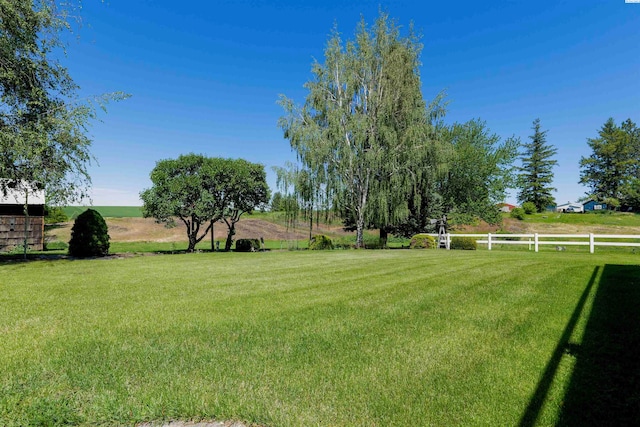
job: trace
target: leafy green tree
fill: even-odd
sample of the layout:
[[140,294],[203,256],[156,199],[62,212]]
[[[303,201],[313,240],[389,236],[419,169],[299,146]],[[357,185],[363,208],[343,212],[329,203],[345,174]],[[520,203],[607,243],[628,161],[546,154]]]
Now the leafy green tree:
[[[4,191],[6,182],[39,182],[45,186],[48,202],[56,204],[79,200],[86,196],[90,180],[87,168],[92,159],[90,151],[91,141],[86,132],[88,124],[96,115],[95,102],[78,100],[77,91],[78,87],[58,59],[65,46],[60,37],[61,33],[71,27],[69,6],[64,6],[54,0],[1,0],[0,8],[0,176],[8,180],[0,183],[0,189]],[[102,108],[109,99],[121,99],[127,95],[115,93],[94,98]]]
[[630,149],[630,156],[631,158],[629,171],[629,175],[623,184],[621,190],[623,197],[622,201],[627,208],[631,208],[636,211],[640,211],[640,129],[632,120],[628,119],[622,123],[621,128],[626,135]]
[[613,118],[609,118],[598,132],[598,138],[590,138],[586,141],[592,150],[592,154],[588,157],[582,157],[580,161],[581,173],[580,183],[590,187],[591,196],[602,201],[608,200],[611,206],[629,204],[634,205],[634,195],[637,190],[636,184],[640,178],[640,130],[629,118],[620,126],[616,125]]
[[279,122],[303,166],[313,176],[323,180],[323,188],[336,210],[355,222],[357,248],[363,246],[363,231],[368,223],[385,224],[407,214],[406,198],[401,195],[408,190],[410,181],[405,172],[406,160],[424,139],[426,119],[425,108],[420,89],[421,85],[418,71],[421,46],[412,32],[402,38],[396,24],[383,13],[370,29],[362,20],[357,29],[355,40],[344,43],[335,28],[324,52],[325,63],[314,63],[312,70],[314,78],[305,85],[309,92],[304,105],[299,107],[283,96],[280,102],[287,114]]
[[521,155],[521,159],[522,165],[519,169],[518,184],[520,190],[518,194],[518,199],[520,203],[532,202],[535,206],[538,212],[542,212],[548,206],[554,203],[555,200],[551,192],[557,190],[551,186],[553,179],[553,168],[558,162],[552,159],[557,153],[557,149],[546,142],[546,137],[547,131],[541,131],[540,118],[533,121],[533,128],[534,133],[529,137],[531,141],[523,145],[524,150]]
[[45,205],[44,209],[45,217],[45,222],[48,224],[54,224],[69,221],[69,217],[67,215],[64,211],[62,207],[55,206]]
[[228,232],[224,250],[230,251],[235,233],[235,226],[244,213],[251,214],[255,208],[268,203],[270,197],[269,190],[263,165],[249,162],[243,159],[231,160],[232,169],[223,184],[218,186],[225,194],[217,193],[221,201],[222,211],[222,219],[228,227]]
[[[161,222],[172,224],[174,217],[180,218],[185,227],[189,243],[187,251],[192,253],[197,245],[207,234],[215,222],[222,218],[224,210],[229,202],[227,192],[233,171],[233,160],[214,158],[208,158],[202,155],[189,154],[180,156],[176,159],[159,160],[151,173],[152,187],[143,191],[140,196],[143,202],[143,217],[152,217]],[[204,232],[200,233],[200,228],[205,226]]]
[[443,131],[443,137],[451,149],[445,178],[438,181],[438,192],[442,198],[443,213],[470,218],[480,218],[492,224],[499,223],[502,219],[497,204],[503,200],[507,189],[513,187],[515,179],[513,163],[517,156],[517,151],[520,144],[518,139],[511,137],[502,142],[499,136],[491,133],[484,122],[477,120],[472,120],[463,124],[455,124]]
[[270,205],[270,210],[273,212],[278,212],[283,210],[283,196],[281,192],[276,192],[272,197]]
[[624,185],[622,190],[625,196],[624,200],[626,208],[636,211],[640,211],[640,178],[634,178],[629,179]]

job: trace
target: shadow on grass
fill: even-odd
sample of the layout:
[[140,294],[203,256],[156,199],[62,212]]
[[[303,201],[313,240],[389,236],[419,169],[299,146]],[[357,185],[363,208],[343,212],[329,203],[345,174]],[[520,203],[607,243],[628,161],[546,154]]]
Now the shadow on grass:
[[576,363],[565,392],[557,426],[630,426],[640,424],[640,266],[626,265],[605,265],[595,291],[592,309],[586,324],[581,344],[570,344],[569,340],[598,276],[599,268],[596,268],[573,313],[520,422],[520,426],[532,426],[536,423],[563,354],[568,353],[576,358]]
[[592,310],[587,323],[582,343],[577,350],[577,361],[565,397],[558,425],[567,426],[601,426],[605,425],[618,426],[640,425],[640,266],[626,265],[606,265],[596,292]]

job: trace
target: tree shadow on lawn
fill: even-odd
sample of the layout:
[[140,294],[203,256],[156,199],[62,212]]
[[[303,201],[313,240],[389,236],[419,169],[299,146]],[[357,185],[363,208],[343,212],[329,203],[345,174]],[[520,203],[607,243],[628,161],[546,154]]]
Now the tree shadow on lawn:
[[563,354],[568,353],[576,358],[576,363],[566,390],[558,419],[557,426],[627,426],[640,424],[640,266],[628,265],[605,265],[595,292],[592,309],[587,322],[581,344],[571,344],[569,340],[598,275],[599,267],[596,268],[573,313],[520,422],[521,427],[535,425]]

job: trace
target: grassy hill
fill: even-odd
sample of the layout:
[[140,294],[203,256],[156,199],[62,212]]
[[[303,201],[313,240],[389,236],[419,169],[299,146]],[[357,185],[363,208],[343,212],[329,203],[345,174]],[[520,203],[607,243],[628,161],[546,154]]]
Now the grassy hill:
[[577,213],[566,213],[548,212],[535,214],[526,216],[524,222],[533,223],[556,224],[586,225],[621,226],[640,227],[640,214],[636,213],[624,213],[618,212],[605,211],[601,212]]
[[99,212],[103,217],[122,218],[142,218],[142,208],[138,206],[67,206],[62,209],[69,218],[74,218],[87,209],[91,208]]

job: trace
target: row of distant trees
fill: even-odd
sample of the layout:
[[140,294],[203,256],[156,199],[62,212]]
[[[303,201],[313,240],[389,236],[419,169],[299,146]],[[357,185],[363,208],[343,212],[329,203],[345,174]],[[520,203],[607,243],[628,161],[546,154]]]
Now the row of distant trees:
[[[618,125],[610,117],[598,132],[598,137],[586,139],[592,152],[590,156],[581,158],[580,163],[581,173],[579,182],[589,187],[589,192],[586,197],[606,204],[611,209],[630,208],[636,211],[640,209],[640,129],[630,118]],[[552,195],[553,167],[558,163],[553,157],[557,152],[556,148],[546,142],[546,131],[541,130],[540,121],[536,120],[533,127],[534,131],[530,142],[523,145],[522,163],[518,183],[520,190],[517,198],[521,203],[530,202],[534,203],[538,211],[542,210],[555,201]]]
[[[335,28],[324,51],[324,63],[313,63],[313,78],[304,85],[309,90],[305,103],[299,106],[284,96],[280,101],[287,114],[279,122],[297,157],[298,163],[277,170],[280,193],[275,201],[285,209],[299,210],[312,221],[314,212],[331,208],[340,215],[346,227],[356,230],[358,247],[362,245],[364,228],[380,229],[382,240],[389,233],[409,235],[429,229],[430,218],[440,218],[444,213],[455,221],[466,222],[478,217],[494,224],[500,220],[496,203],[503,200],[507,188],[518,188],[518,201],[533,203],[539,212],[554,202],[552,182],[557,148],[547,143],[539,118],[533,122],[533,134],[524,145],[514,136],[503,140],[489,130],[483,121],[476,120],[448,126],[444,124],[445,106],[442,94],[428,104],[422,97],[419,69],[420,44],[413,32],[402,37],[396,23],[383,13],[371,28],[361,21],[353,40],[344,42]],[[590,187],[590,196],[613,207],[626,206],[640,207],[637,196],[640,189],[640,140],[637,127],[630,119],[617,127],[611,118],[603,127],[598,138],[587,140],[594,154],[581,160],[582,173],[580,182]],[[521,167],[515,167],[514,162],[520,156]]]
[[[503,191],[511,182],[519,190],[517,196],[519,203],[533,205],[538,213],[555,204],[553,181],[557,149],[547,142],[547,130],[542,130],[540,120],[536,119],[533,123],[530,141],[521,145],[519,155],[521,166],[508,169],[508,163],[514,159],[512,145],[501,145],[502,156],[498,150],[478,148],[494,146],[491,142],[487,144],[482,132],[467,132],[468,141],[446,139],[453,134],[451,130],[469,129],[475,126],[476,130],[481,130],[485,124],[475,121],[453,126],[439,136],[449,150],[442,151],[449,154],[451,163],[435,186],[436,198],[421,198],[421,206],[415,207],[415,200],[420,196],[412,192],[407,201],[409,215],[394,226],[387,226],[387,231],[406,236],[427,230],[430,226],[426,217],[419,217],[421,211],[426,212],[426,216],[436,217],[446,212],[459,222],[468,222],[480,218],[490,222],[499,221],[499,216],[492,202],[503,195]],[[640,211],[640,130],[634,122],[628,119],[618,126],[611,117],[599,130],[597,138],[590,138],[586,141],[592,150],[591,156],[581,158],[580,163],[581,170],[580,183],[587,185],[591,191],[583,198],[606,203],[611,210],[623,208]],[[271,202],[271,211],[284,211],[293,222],[300,216],[307,220],[312,229],[314,214],[317,222],[321,213],[328,213],[332,206],[322,196],[323,186],[316,187],[316,193],[312,192],[313,184],[309,171],[297,165],[290,164],[285,168],[275,168],[278,175],[278,186],[284,192],[276,191]],[[342,219],[353,229],[353,221],[349,218]],[[500,160],[501,165],[491,164]],[[443,205],[442,200],[448,201],[448,205]],[[493,134],[493,142],[499,139]]]

